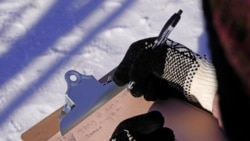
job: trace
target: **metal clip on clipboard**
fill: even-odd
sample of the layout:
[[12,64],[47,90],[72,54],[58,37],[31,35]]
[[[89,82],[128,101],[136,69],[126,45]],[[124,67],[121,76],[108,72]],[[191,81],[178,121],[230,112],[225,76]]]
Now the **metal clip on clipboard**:
[[67,90],[65,97],[65,104],[61,112],[60,119],[60,131],[63,136],[66,133],[87,117],[89,115],[109,100],[121,91],[125,87],[120,87],[114,84],[115,83],[111,80],[112,78],[112,72],[111,72],[98,82],[92,75],[89,76],[80,74],[79,72],[73,70],[69,70],[65,75],[65,79],[68,87]]

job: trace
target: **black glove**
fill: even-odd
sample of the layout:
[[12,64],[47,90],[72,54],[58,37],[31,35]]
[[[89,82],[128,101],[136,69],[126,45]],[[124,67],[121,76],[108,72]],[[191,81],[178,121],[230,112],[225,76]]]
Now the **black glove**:
[[175,137],[173,131],[169,128],[163,127],[164,123],[164,119],[161,113],[157,111],[153,111],[148,113],[140,115],[127,119],[123,121],[117,126],[112,135],[110,139],[110,141],[174,141]]
[[212,108],[213,98],[216,93],[217,87],[217,82],[215,77],[215,73],[213,65],[209,63],[206,59],[199,55],[195,53],[186,47],[180,44],[169,39],[152,50],[152,47],[156,38],[148,38],[146,39],[140,40],[134,43],[130,46],[123,59],[116,69],[113,78],[114,82],[118,85],[124,85],[132,82],[129,88],[130,91],[133,96],[138,97],[143,95],[146,100],[166,99],[171,96],[183,97],[189,101],[194,102],[198,102],[197,99],[198,99],[202,106],[211,112]]
[[[161,54],[161,55],[154,56],[146,47],[148,46],[150,47],[154,42],[156,38],[157,37],[152,37],[154,38],[149,38],[137,41],[130,46],[128,50],[121,63],[117,67],[113,77],[113,80],[117,85],[122,86],[132,81],[136,82],[132,89],[130,89],[131,94],[136,97],[139,97],[143,95],[146,100],[150,101],[154,101],[158,99],[166,99],[172,96],[176,96],[185,99],[185,97],[178,91],[172,87],[169,86],[168,82],[152,73],[153,71],[153,67],[155,66],[155,62],[166,59],[164,54],[163,53],[165,52],[157,52]],[[157,66],[164,66],[164,64],[159,65],[157,62]],[[161,64],[165,62],[161,61]]]

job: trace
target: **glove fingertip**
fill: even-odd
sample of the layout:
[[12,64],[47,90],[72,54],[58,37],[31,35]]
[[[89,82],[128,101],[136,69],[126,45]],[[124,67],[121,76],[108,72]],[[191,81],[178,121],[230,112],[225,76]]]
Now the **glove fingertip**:
[[148,116],[152,118],[153,121],[158,121],[156,122],[160,123],[161,126],[163,126],[164,122],[164,118],[162,114],[158,111],[154,110],[155,111],[150,111],[148,114]]
[[124,75],[122,72],[118,71],[116,71],[113,76],[112,79],[116,85],[117,84],[119,86],[123,86],[129,82],[128,76],[127,78],[125,73]]

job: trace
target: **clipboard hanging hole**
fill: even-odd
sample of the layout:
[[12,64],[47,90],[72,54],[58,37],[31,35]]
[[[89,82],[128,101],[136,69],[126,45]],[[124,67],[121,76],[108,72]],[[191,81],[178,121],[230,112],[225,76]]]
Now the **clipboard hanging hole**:
[[69,84],[76,84],[81,82],[81,75],[77,72],[73,70],[69,71],[65,74],[66,83],[67,82]]
[[73,82],[75,82],[79,79],[78,78],[76,75],[72,74],[69,76],[69,80]]

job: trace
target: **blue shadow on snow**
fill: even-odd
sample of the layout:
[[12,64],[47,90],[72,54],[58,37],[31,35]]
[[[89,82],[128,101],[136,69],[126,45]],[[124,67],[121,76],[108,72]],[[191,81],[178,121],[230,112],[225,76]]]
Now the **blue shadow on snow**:
[[[10,50],[4,55],[0,57],[0,65],[5,67],[0,72],[6,79],[0,79],[0,86],[2,85],[10,79],[20,71],[21,71],[33,61],[37,57],[43,54],[47,49],[54,44],[56,40],[68,32],[76,25],[84,20],[94,12],[97,7],[104,1],[100,0],[93,0],[79,9],[78,11],[73,11],[73,13],[67,13],[70,11],[65,11],[70,4],[72,4],[72,1],[65,0],[65,1],[59,0],[54,5],[42,19],[31,29],[29,33],[14,43],[12,49]],[[110,15],[101,23],[95,28],[89,32],[87,36],[78,44],[65,56],[62,59],[51,65],[50,69],[44,74],[40,78],[40,79],[33,83],[32,87],[39,87],[46,83],[49,78],[57,71],[61,64],[65,63],[70,60],[72,54],[78,53],[80,49],[86,45],[96,36],[108,25],[121,15],[134,1],[132,0],[126,0],[121,7],[116,10]],[[3,110],[0,116],[0,126],[4,123],[9,116],[21,105],[30,97],[35,93],[34,89],[27,87],[25,90],[19,93],[17,98],[13,100],[7,108]],[[7,65],[11,62],[17,63],[15,68],[10,67]],[[53,17],[53,12],[60,12],[60,17]],[[27,53],[30,55],[28,59],[24,61],[25,55]],[[59,24],[65,28],[58,30],[57,28]],[[78,17],[72,22],[72,16]],[[35,44],[38,40],[40,44]],[[20,51],[18,54],[16,50]]]

